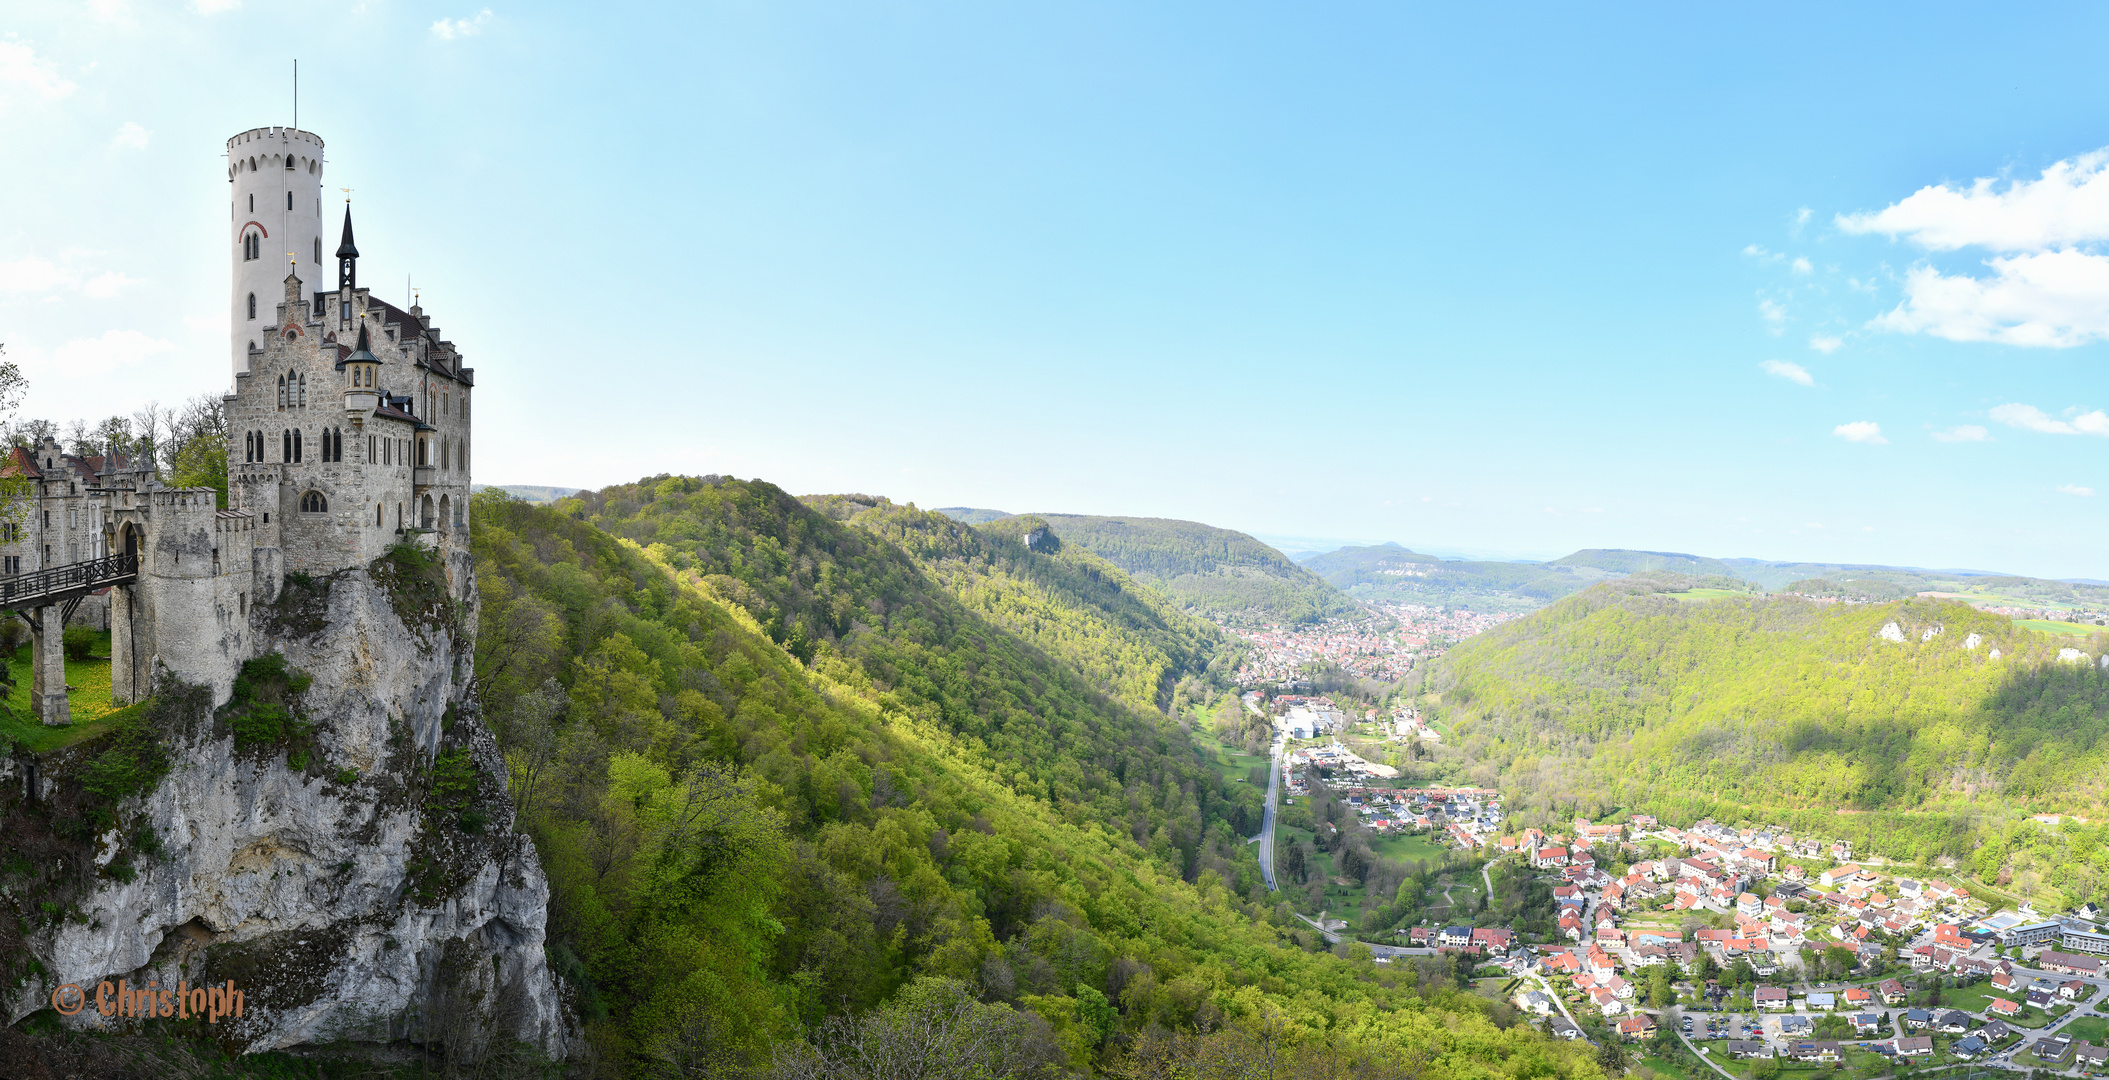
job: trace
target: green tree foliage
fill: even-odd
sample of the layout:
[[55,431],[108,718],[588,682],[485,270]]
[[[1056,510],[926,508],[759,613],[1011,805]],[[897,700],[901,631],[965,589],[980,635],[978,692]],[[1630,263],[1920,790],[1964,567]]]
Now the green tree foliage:
[[[472,504],[484,620],[515,629],[477,657],[488,712],[508,757],[521,818],[549,869],[551,954],[584,999],[597,1052],[624,1069],[838,1066],[855,1040],[946,1014],[1018,1051],[1046,1035],[1070,1068],[1088,1068],[1136,1032],[1216,1030],[1276,1015],[1289,1042],[1400,1056],[1420,1047],[1435,1058],[1424,1077],[1595,1077],[1578,1051],[1496,1023],[1496,1007],[1416,974],[1302,951],[1265,901],[1245,835],[1257,826],[1257,795],[1221,779],[1174,721],[1115,692],[1103,656],[1165,654],[1186,630],[1121,623],[1119,598],[1079,586],[1044,616],[1109,626],[1136,639],[1113,650],[1039,647],[1012,608],[963,598],[1038,579],[1003,566],[1044,556],[988,547],[1003,538],[926,526],[914,510],[841,521],[763,484],[670,477],[539,508],[485,493]],[[1050,582],[1091,564],[1044,568]]]
[[[2028,809],[2100,812],[2105,791],[2097,781],[2109,759],[2109,676],[2091,661],[2109,641],[2048,638],[1961,603],[1921,599],[1876,605],[1825,605],[1794,598],[1726,598],[1696,604],[1650,595],[1662,585],[1636,578],[1603,585],[1473,639],[1432,665],[1424,688],[1441,694],[1440,714],[1455,726],[1480,782],[1500,785],[1516,810],[1552,821],[1624,807],[1669,818],[1780,821],[1799,831],[1854,840],[1862,849],[1905,860],[1946,856],[1977,860],[1980,873],[2012,864],[2016,848],[2064,841],[2020,817]],[[2104,879],[2098,851],[2076,846],[2058,884],[2070,897]],[[2059,649],[2078,646],[2090,662],[2060,661]]]
[[[1049,514],[1033,516],[1048,525],[1067,543],[1091,551],[1185,607],[1231,621],[1305,623],[1358,612],[1359,606],[1324,580],[1267,545],[1247,535],[1194,522],[1168,519]],[[1002,519],[983,526],[993,531],[1010,531],[1011,523],[1024,519]]]

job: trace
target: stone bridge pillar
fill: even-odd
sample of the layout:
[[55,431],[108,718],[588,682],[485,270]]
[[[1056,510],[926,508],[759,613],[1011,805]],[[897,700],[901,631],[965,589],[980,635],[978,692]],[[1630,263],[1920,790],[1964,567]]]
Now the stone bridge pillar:
[[32,620],[32,700],[35,713],[45,726],[66,726],[71,724],[69,700],[66,691],[63,634],[66,605],[51,604],[24,613]]

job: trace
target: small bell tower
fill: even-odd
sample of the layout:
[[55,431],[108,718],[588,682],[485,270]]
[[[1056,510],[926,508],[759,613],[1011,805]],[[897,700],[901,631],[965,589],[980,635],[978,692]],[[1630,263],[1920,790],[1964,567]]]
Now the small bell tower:
[[368,331],[362,321],[355,350],[336,366],[345,373],[344,400],[349,421],[356,427],[362,426],[365,419],[373,414],[380,401],[377,388],[380,360],[369,348]]
[[[359,254],[354,242],[353,228],[349,204],[347,199],[343,221],[340,244],[336,252],[339,268],[338,299],[338,313],[341,329],[348,329],[351,321],[353,296],[356,289],[356,261]],[[364,335],[362,330],[361,348],[364,349]]]

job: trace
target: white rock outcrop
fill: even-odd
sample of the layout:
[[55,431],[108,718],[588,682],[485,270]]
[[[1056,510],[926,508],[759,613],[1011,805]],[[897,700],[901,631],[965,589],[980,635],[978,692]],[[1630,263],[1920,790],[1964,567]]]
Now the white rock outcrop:
[[[50,974],[4,995],[11,1021],[48,1006],[53,985],[81,985],[92,1003],[68,1022],[77,1027],[111,1029],[92,1002],[100,981],[233,983],[245,993],[244,1016],[222,1020],[212,1033],[225,1044],[253,1051],[348,1039],[375,1042],[519,1040],[561,1057],[568,1043],[566,1012],[543,952],[548,886],[529,838],[513,832],[503,759],[470,700],[470,621],[400,615],[388,592],[363,568],[334,575],[309,607],[306,626],[272,625],[270,607],[251,607],[290,667],[313,676],[302,700],[311,735],[305,753],[272,743],[240,750],[226,724],[209,718],[203,690],[190,689],[190,721],[170,736],[171,771],[151,790],[119,807],[126,845],[148,825],[162,852],[127,851],[130,882],[100,873],[74,902],[79,919],[35,931],[23,943]],[[63,752],[36,764],[36,798],[53,799],[95,743],[67,761]],[[474,793],[448,801],[433,798],[434,765],[473,763]],[[164,688],[163,700],[181,700],[178,688]]]
[[1902,643],[1906,641],[1906,637],[1900,625],[1895,620],[1885,624],[1881,629],[1878,636],[1883,640],[1895,643]]
[[1967,650],[1974,650],[1983,642],[1983,636],[1973,631],[1967,635],[1963,643],[1963,647]]
[[2086,663],[2089,659],[2088,654],[2078,648],[2064,647],[2059,650],[2057,658],[2060,662],[2075,663]]
[[1944,626],[1939,625],[1935,625],[1924,630],[1921,635],[1921,639],[1922,643],[1929,642],[1934,638],[1944,633]]

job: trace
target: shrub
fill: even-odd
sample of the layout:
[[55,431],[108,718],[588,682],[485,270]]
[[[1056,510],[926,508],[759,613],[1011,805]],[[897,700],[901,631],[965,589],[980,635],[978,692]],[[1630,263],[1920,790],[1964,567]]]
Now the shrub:
[[233,685],[229,701],[218,714],[232,730],[238,750],[281,743],[287,744],[289,765],[297,771],[305,769],[309,758],[307,739],[309,728],[300,715],[301,696],[312,684],[312,676],[287,666],[283,654],[271,653],[244,663]]
[[67,626],[63,630],[63,649],[66,659],[78,661],[90,659],[98,639],[98,633],[85,625],[76,624]]

